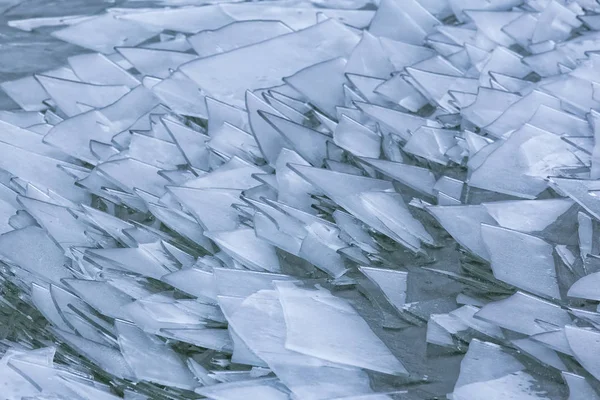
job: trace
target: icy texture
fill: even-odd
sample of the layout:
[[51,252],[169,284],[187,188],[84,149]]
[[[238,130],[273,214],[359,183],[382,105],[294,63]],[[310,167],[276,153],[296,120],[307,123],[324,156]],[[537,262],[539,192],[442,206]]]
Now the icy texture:
[[272,2],[213,0],[69,0],[56,2],[0,0],[0,90],[0,395],[1,399],[232,399],[373,400],[446,398],[456,400],[598,399],[600,372],[600,144],[600,5],[594,0],[287,0]]

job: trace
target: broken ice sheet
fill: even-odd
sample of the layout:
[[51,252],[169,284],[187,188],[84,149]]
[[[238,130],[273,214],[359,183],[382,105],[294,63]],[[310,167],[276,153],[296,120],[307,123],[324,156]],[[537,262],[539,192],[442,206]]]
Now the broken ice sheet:
[[[373,332],[369,326],[347,302],[332,295],[327,291],[323,289],[313,291],[296,287],[292,284],[278,283],[277,288],[280,296],[285,318],[287,330],[285,346],[289,349],[308,355],[329,361],[368,369],[394,375],[404,375],[409,373],[402,364]],[[319,303],[318,312],[316,307]]]
[[371,130],[365,126],[342,114],[342,117],[338,124],[334,133],[333,138],[335,144],[357,156],[362,157],[378,158],[381,153],[381,137],[379,133]]
[[496,278],[519,288],[544,297],[553,298],[560,298],[557,278],[553,255],[554,249],[552,245],[536,237],[498,227],[487,225],[481,225],[481,232],[484,243],[490,256],[492,269]]
[[480,188],[523,198],[533,199],[547,187],[546,177],[558,174],[559,168],[582,166],[581,162],[573,153],[567,144],[555,135],[529,125],[525,125],[514,133],[486,158],[481,166],[474,170],[469,180],[469,185]]
[[[284,384],[296,395],[302,398],[310,400],[323,400],[331,398],[362,394],[372,393],[367,375],[359,369],[341,366],[323,361],[319,359],[294,352],[285,348],[286,332],[286,325],[282,307],[279,301],[278,291],[272,290],[262,290],[245,299],[227,318],[230,325],[249,348],[259,357],[263,359]],[[271,340],[263,340],[268,336]]]
[[587,399],[592,400],[596,400],[600,399],[600,397],[589,383],[585,377],[577,375],[573,373],[567,372],[562,372],[563,378],[568,385],[569,389],[569,400],[582,400]]
[[[358,41],[358,37],[348,29],[334,20],[328,20],[300,31],[287,34],[256,44],[244,47],[231,51],[191,62],[182,66],[180,70],[194,81],[210,96],[235,106],[244,106],[244,94],[246,90],[275,86],[283,83],[282,78],[293,74],[305,67],[334,57],[347,55]],[[313,47],[316,40],[321,44],[316,52]],[[247,63],[248,58],[255,61],[251,64]],[[231,65],[236,67],[231,71]],[[212,71],[207,76],[206,71]],[[243,65],[248,66],[242,70]]]
[[146,334],[134,326],[125,322],[117,321],[115,325],[118,333],[119,344],[122,352],[127,362],[131,367],[137,378],[185,389],[194,389],[197,385],[192,374],[178,354],[174,351],[166,344],[162,342],[157,338]]
[[166,78],[181,65],[198,58],[198,57],[192,54],[174,51],[161,50],[130,47],[117,47],[116,50],[136,68],[142,74],[164,79]]
[[290,33],[292,30],[282,22],[278,21],[254,20],[234,22],[214,30],[204,30],[195,35],[188,37],[187,39],[198,55],[202,58],[225,52],[273,38],[285,34]]
[[242,400],[248,399],[248,396],[268,400],[286,400],[290,398],[287,388],[276,378],[261,378],[252,380],[218,384],[196,389],[196,392],[211,399],[219,399]]
[[253,270],[275,272],[280,271],[280,264],[274,247],[256,236],[253,229],[240,229],[232,231],[204,232],[210,238],[220,247],[233,258],[237,260],[242,264]]
[[[546,332],[549,330],[555,330],[571,323],[571,319],[567,311],[548,301],[520,292],[518,292],[513,295],[505,299],[486,304],[475,316],[489,322],[497,325],[503,328],[528,335],[532,335]],[[552,329],[547,328],[552,325]]]
[[[56,38],[105,54],[111,54],[116,46],[129,45],[134,46],[158,34],[160,29],[120,20],[111,14],[106,14],[85,20],[77,24],[72,25],[52,33]],[[98,35],[97,32],[103,32],[103,35]]]
[[70,278],[72,275],[64,265],[66,261],[62,251],[42,228],[33,226],[22,229],[13,231],[0,235],[0,254],[5,258],[15,263],[24,269],[36,275],[49,282],[62,286],[61,278]]
[[144,86],[138,86],[114,103],[104,108],[83,113],[73,118],[67,119],[58,124],[45,136],[44,141],[61,149],[66,153],[83,160],[96,164],[98,159],[90,151],[89,141],[94,140],[104,143],[110,143],[114,135],[128,129],[139,119],[158,105],[158,101]]
[[94,85],[41,75],[37,75],[36,78],[50,96],[57,104],[61,111],[70,117],[81,113],[88,110],[80,105],[88,106],[94,108],[101,108],[110,105],[130,91],[126,86],[117,85],[109,86]]
[[368,267],[360,267],[360,271],[364,274],[380,288],[390,303],[400,312],[401,312],[406,299],[407,278],[408,273],[403,271],[390,270]]

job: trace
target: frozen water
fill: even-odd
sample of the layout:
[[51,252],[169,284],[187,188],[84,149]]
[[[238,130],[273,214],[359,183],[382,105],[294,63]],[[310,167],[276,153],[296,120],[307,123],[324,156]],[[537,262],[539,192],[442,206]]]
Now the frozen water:
[[364,399],[597,399],[600,368],[597,358],[600,325],[598,277],[600,273],[599,93],[600,7],[594,0],[351,0],[289,0],[270,2],[223,0],[120,0],[115,2],[0,0],[0,193],[0,396],[4,399],[294,399],[321,400]]

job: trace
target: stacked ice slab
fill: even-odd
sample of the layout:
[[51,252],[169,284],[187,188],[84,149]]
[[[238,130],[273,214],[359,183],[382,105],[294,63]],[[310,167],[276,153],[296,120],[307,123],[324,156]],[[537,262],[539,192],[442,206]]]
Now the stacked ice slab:
[[9,26],[26,30],[42,28],[89,51],[69,58],[64,67],[0,84],[21,109],[0,112],[0,352],[0,398],[5,399],[115,399],[320,400],[449,399],[456,400],[599,399],[600,362],[600,5],[594,0],[311,0],[244,2],[176,0],[128,1],[99,15],[79,14],[77,8],[62,10],[66,16],[11,20]]

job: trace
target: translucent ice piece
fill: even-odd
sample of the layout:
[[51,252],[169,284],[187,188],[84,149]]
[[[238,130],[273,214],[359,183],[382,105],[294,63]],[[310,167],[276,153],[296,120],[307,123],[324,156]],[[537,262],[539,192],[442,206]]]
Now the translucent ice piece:
[[292,168],[296,171],[305,179],[321,190],[338,204],[365,223],[377,230],[388,235],[394,235],[394,233],[374,215],[372,210],[365,208],[363,201],[357,194],[362,192],[392,190],[392,184],[386,181],[331,171],[297,165],[293,165]]
[[593,135],[590,128],[590,124],[584,119],[563,111],[552,108],[542,104],[528,122],[529,124],[556,134],[560,136],[567,134],[570,136],[591,136]]
[[66,261],[62,251],[42,228],[33,226],[13,231],[0,235],[0,254],[27,271],[37,275],[47,281],[62,286],[61,279],[73,277],[64,264]]
[[183,154],[188,163],[193,167],[203,170],[208,170],[208,149],[205,144],[209,137],[186,126],[168,118],[164,118],[162,121]]
[[553,255],[554,249],[552,245],[537,237],[499,227],[487,225],[481,225],[481,231],[482,237],[491,259],[491,267],[496,278],[519,288],[544,297],[560,299],[556,270]]
[[[403,8],[400,4],[392,0],[383,0],[380,4],[378,9],[373,19],[369,28],[369,32],[376,36],[380,36],[407,43],[417,45],[423,44],[424,39],[428,32],[426,31],[427,27],[421,27]],[[398,26],[402,26],[404,29],[397,29]]]
[[364,274],[380,288],[388,300],[397,310],[401,312],[406,299],[407,279],[408,273],[403,271],[389,270],[377,268],[365,267],[359,267],[360,271]]
[[234,189],[200,189],[180,187],[170,187],[169,190],[200,223],[206,229],[211,231],[228,230],[235,229],[238,224],[238,219],[237,212],[231,207],[234,203],[242,201],[239,198],[242,190]]
[[48,145],[43,142],[43,136],[29,129],[24,129],[12,124],[8,122],[0,121],[0,141],[27,151],[58,160],[66,162],[73,162],[74,160],[61,151],[53,147]]
[[91,153],[88,142],[93,139],[103,143],[110,143],[113,136],[129,128],[139,119],[158,105],[158,101],[146,88],[138,86],[116,102],[102,109],[84,113],[63,121],[54,127],[44,138],[46,142],[62,149],[68,154],[95,164],[97,160]]
[[499,72],[518,78],[523,78],[528,75],[531,71],[529,67],[522,63],[522,57],[504,47],[497,47],[491,54],[481,69],[480,74],[479,83],[483,86],[490,87],[490,71]]
[[285,345],[287,349],[341,364],[350,365],[395,375],[404,375],[408,373],[401,362],[397,360],[385,345],[372,331],[366,323],[346,301],[335,297],[325,290],[313,291],[305,290],[289,285],[277,285],[285,317],[287,333]]
[[[334,20],[327,20],[304,30],[280,36],[263,42],[192,62],[183,66],[179,69],[194,81],[209,95],[234,106],[244,106],[244,94],[247,89],[255,89],[280,85],[283,77],[291,75],[308,66],[339,56],[346,56],[359,40],[350,30]],[[211,72],[210,77],[205,72],[210,70],[222,72],[220,77]],[[313,44],[318,40],[320,44],[318,51],[313,51]],[[235,66],[232,73],[222,66]],[[246,62],[249,58],[255,60],[251,65]],[[312,50],[304,50],[307,45]],[[256,60],[257,53],[262,56]]]
[[[205,99],[198,86],[184,74],[177,70],[167,78],[150,87],[155,96],[159,98],[163,103],[169,106],[169,108],[176,112],[184,115],[202,118],[207,118],[207,112],[204,100]],[[149,77],[145,77],[144,82],[145,87]]]
[[347,66],[347,61],[343,58],[339,57],[333,59],[312,65],[301,70],[289,77],[284,78],[284,81],[303,95],[320,110],[330,117],[336,117],[336,106],[343,103],[344,95],[342,86],[346,81],[344,74]]
[[230,325],[249,348],[259,357],[264,360],[277,376],[295,395],[308,400],[321,400],[352,395],[372,393],[366,373],[358,369],[348,367],[344,368],[334,364],[326,363],[320,359],[308,356],[286,349],[285,345],[286,337],[286,322],[278,296],[277,291],[268,291],[262,290],[248,297],[241,304],[228,318]]
[[521,292],[518,292],[506,299],[486,304],[475,316],[507,329],[528,335],[543,333],[547,331],[544,327],[548,325],[555,326],[557,329],[571,323],[571,319],[567,311],[552,303]]
[[235,22],[214,30],[205,30],[195,35],[191,36],[187,39],[197,54],[201,57],[206,57],[225,52],[273,38],[285,34],[290,33],[291,29],[283,23],[278,21],[256,20]]
[[455,136],[456,132],[451,130],[433,128],[421,126],[414,133],[403,148],[404,151],[442,165],[447,165],[449,160],[445,153],[456,144]]
[[266,242],[256,237],[253,229],[239,229],[232,231],[206,232],[205,234],[210,238],[227,253],[242,264],[253,270],[275,272],[281,271],[275,248]]
[[83,300],[103,314],[112,318],[129,319],[128,314],[124,312],[123,307],[133,301],[133,298],[105,282],[88,280],[72,279],[67,279],[63,281],[76,292]]
[[275,164],[277,172],[276,176],[278,188],[278,201],[307,212],[311,212],[311,205],[313,201],[310,195],[317,191],[312,185],[288,167],[288,164],[311,166],[310,164],[297,153],[291,150],[284,148],[277,159]]
[[551,349],[529,338],[511,340],[513,345],[517,346],[518,349],[544,364],[555,368],[559,370],[564,371],[567,367],[554,350]]
[[136,133],[131,134],[131,141],[126,154],[130,157],[157,167],[167,169],[173,168],[187,163],[179,147],[173,143]]
[[404,203],[400,194],[387,192],[364,192],[360,194],[360,198],[366,206],[393,234],[393,239],[400,239],[402,243],[407,243],[412,244],[414,238],[418,239],[416,248],[419,241],[430,245],[434,244],[434,240],[424,227],[421,222],[414,218]]
[[208,299],[212,301],[216,301],[217,293],[212,273],[196,268],[186,268],[163,276],[161,280],[184,292],[202,299]]
[[495,11],[465,11],[465,13],[475,24],[478,30],[479,30],[487,37],[500,45],[508,47],[516,42],[504,32],[503,33],[502,28],[521,16],[522,12],[514,11],[499,12]]
[[584,377],[568,372],[562,372],[562,375],[569,388],[569,400],[596,400],[600,399],[600,397],[593,388]]
[[54,328],[54,332],[70,346],[87,357],[93,362],[105,371],[120,378],[135,380],[133,373],[119,350],[112,347],[106,346],[60,330]]
[[[37,187],[43,189],[51,189],[62,196],[73,201],[85,203],[88,196],[82,189],[73,185],[74,179],[63,171],[58,172],[61,167],[73,168],[77,168],[77,165],[65,162],[11,145],[5,142],[0,142],[0,150],[4,156],[0,160],[0,168],[25,181],[33,184]],[[48,174],[48,171],[56,171],[56,173]]]
[[382,78],[387,78],[396,70],[388,58],[382,44],[379,39],[374,36],[367,31],[363,31],[363,37],[350,56],[346,65],[345,72]]
[[577,14],[570,10],[566,7],[557,2],[551,2],[543,9],[538,18],[538,22],[532,37],[532,43],[538,43],[550,40],[558,42],[568,38],[572,30],[582,25],[581,21],[577,19]]
[[558,329],[551,325],[547,326],[543,325],[544,321],[539,321],[540,325],[544,326],[548,329],[556,329],[547,332],[537,334],[531,336],[531,339],[544,345],[554,350],[573,357],[573,352],[570,346],[565,333],[565,327]]
[[393,106],[393,102],[389,100],[384,96],[376,92],[377,88],[384,84],[387,80],[357,74],[347,73],[346,76],[356,90],[350,90],[349,88],[345,88],[347,94],[353,94],[348,96],[349,101],[351,99],[354,101],[365,99],[372,103],[388,107]]
[[524,400],[551,400],[547,393],[539,388],[540,383],[531,375],[522,371],[505,375],[499,378],[482,382],[478,382],[460,387],[452,393],[453,399],[458,400],[501,400],[510,398]]
[[496,119],[511,105],[521,99],[520,96],[514,93],[506,92],[482,87],[478,90],[475,102],[466,107],[461,107],[461,114],[466,117],[469,121],[478,126],[485,126],[491,123]]
[[119,345],[125,359],[134,372],[137,378],[157,383],[189,390],[197,386],[192,374],[177,353],[167,345],[157,338],[148,335],[133,325],[119,321],[116,321],[115,325],[118,333]]
[[211,399],[220,400],[244,400],[250,398],[258,398],[266,400],[286,400],[290,399],[288,391],[276,378],[263,378],[252,380],[218,384],[196,389],[196,392]]
[[85,230],[88,228],[67,208],[46,202],[35,200],[31,198],[19,196],[19,201],[25,208],[36,220],[67,253],[70,246],[95,246],[94,241],[86,235]]
[[[226,14],[218,5],[210,5],[203,7],[189,7],[165,9],[146,9],[139,12],[128,13],[117,17],[122,24],[144,27],[148,29],[161,31],[165,29],[187,33],[195,33],[201,31],[219,28],[234,21],[234,19]],[[138,43],[129,45],[134,46]]]
[[[210,135],[221,127],[226,122],[243,130],[249,132],[251,125],[249,119],[249,115],[251,108],[248,103],[251,100],[247,98],[252,96],[252,100],[256,100],[265,104],[260,98],[248,91],[246,93],[247,99],[246,106],[248,112],[241,108],[235,107],[226,103],[222,102],[210,97],[206,97],[206,104],[209,118],[208,119],[208,135]],[[266,105],[267,109],[265,111],[277,113],[272,107]]]
[[[59,378],[57,369],[52,368],[52,366],[44,365],[32,360],[27,359],[27,355],[23,356],[19,356],[11,357],[8,362],[8,366],[15,370],[43,392],[50,393],[57,397],[51,397],[54,399],[60,398],[58,396],[65,396],[72,395],[71,391],[64,387],[62,380]],[[64,376],[68,374],[63,371]]]
[[278,281],[285,281],[295,279],[287,275],[269,273],[243,270],[236,270],[221,268],[214,268],[214,277],[219,295],[239,297],[245,298],[261,290],[270,290],[274,289],[273,282]]
[[548,199],[544,200],[505,201],[486,203],[482,204],[490,215],[502,227],[529,233],[542,231],[555,222],[562,215],[571,208],[574,203],[568,199]]
[[271,125],[275,129],[285,138],[287,142],[292,144],[294,150],[313,165],[318,167],[322,165],[327,156],[327,149],[326,144],[330,137],[322,133],[292,122],[286,119],[270,114],[262,113],[262,115]]
[[272,245],[277,247],[291,254],[298,255],[300,252],[302,241],[298,238],[280,231],[275,221],[261,212],[256,212],[253,216],[254,229],[257,237],[266,241]]
[[207,146],[213,151],[226,159],[236,156],[247,161],[251,162],[262,156],[254,137],[246,132],[228,123],[224,123],[216,132],[211,132],[211,138],[207,142]]
[[122,85],[131,88],[140,85],[139,81],[125,70],[105,56],[99,53],[88,53],[69,57],[68,62],[73,71],[82,82],[98,85]]
[[153,215],[167,226],[186,238],[199,245],[206,250],[212,253],[214,251],[214,247],[210,241],[203,234],[204,230],[193,218],[187,214],[180,211],[171,209],[154,204],[149,204],[148,209]]
[[374,254],[378,253],[378,246],[374,239],[369,234],[366,227],[362,222],[350,215],[340,210],[336,210],[332,215],[337,225],[341,231],[340,238],[350,244],[354,244],[366,252]]
[[106,264],[113,269],[122,269],[157,279],[160,279],[163,275],[172,272],[146,251],[139,247],[137,248],[113,248],[88,250],[87,253],[94,257],[98,258],[98,261],[104,260],[104,264]]
[[50,97],[36,79],[32,76],[26,77],[10,81],[7,81],[0,83],[0,88],[16,103],[23,109],[27,111],[40,111],[45,110],[49,107],[45,103]]
[[520,127],[532,117],[537,111],[539,106],[543,105],[557,109],[561,108],[560,100],[546,93],[534,90],[520,100],[512,104],[506,111],[490,124],[485,127],[485,131],[496,137],[501,137]]
[[408,140],[411,136],[419,127],[423,126],[440,127],[438,123],[418,116],[392,109],[368,103],[355,102],[356,107],[365,113],[365,114],[383,124],[387,129],[400,135],[404,140]]
[[586,299],[593,300],[600,300],[600,294],[597,289],[598,282],[600,282],[600,272],[596,272],[585,276],[576,281],[570,288],[567,294],[569,297],[573,297]]
[[472,305],[466,305],[448,313],[452,316],[458,319],[467,326],[489,337],[497,339],[503,339],[504,335],[501,329],[495,325],[473,317],[479,310],[479,308]]
[[[56,31],[52,32],[52,36],[57,38],[91,50],[106,54],[110,54],[114,51],[114,47],[126,45],[134,46],[158,34],[162,29],[151,26],[146,26],[139,24],[121,20],[110,14],[105,14]],[[100,31],[105,33],[102,35],[96,35]]]
[[36,78],[62,111],[69,117],[79,114],[86,111],[80,107],[81,103],[94,108],[100,108],[105,107],[113,103],[129,92],[129,89],[125,86],[120,85],[114,86],[104,86],[72,81],[41,75],[37,75]]
[[345,246],[345,243],[339,239],[339,230],[323,224],[314,223],[307,227],[307,235],[303,240],[298,255],[335,278],[339,278],[347,271],[343,260],[338,251]]
[[288,7],[279,5],[274,3],[260,4],[234,3],[236,4],[222,4],[221,7],[225,12],[236,20],[240,21],[245,20],[273,20],[280,21],[295,30],[303,29],[314,25],[320,13],[324,13],[326,17],[338,20],[343,23],[361,29],[367,27],[373,16],[373,11],[367,10],[360,10],[344,9],[344,7],[336,8],[337,6],[323,8],[317,7],[304,7],[299,3],[295,6]]
[[310,125],[311,123],[308,117],[302,113],[291,107],[287,104],[273,97],[271,94],[263,92],[263,96],[269,103],[271,105],[278,110],[278,111],[291,120],[296,123],[304,125]]
[[[247,90],[246,95],[246,107],[249,111],[245,119],[249,119],[249,123],[252,132],[265,159],[273,166],[276,161],[278,156],[284,146],[288,143],[284,136],[280,134],[278,130],[265,118],[263,113],[267,113],[281,117],[284,117],[280,112],[251,92]],[[214,132],[218,127],[211,130],[209,125],[209,132]],[[232,109],[237,111],[237,108],[229,107]],[[212,112],[209,121],[213,118]],[[215,104],[225,104],[219,103],[215,100]],[[210,104],[208,100],[206,104]]]
[[132,194],[136,188],[159,196],[165,193],[165,186],[169,182],[159,174],[160,169],[154,166],[132,158],[126,158],[107,162],[101,164],[97,167],[99,171],[120,188]]
[[565,326],[565,333],[569,345],[573,352],[575,359],[593,376],[597,379],[600,375],[600,364],[594,355],[597,350],[600,337],[600,333],[594,330],[582,328],[574,326]]
[[133,246],[134,244],[130,238],[123,233],[123,230],[133,228],[133,225],[116,217],[93,208],[85,206],[82,206],[85,212],[95,225],[113,237],[129,247]]
[[362,157],[379,158],[381,151],[381,135],[345,115],[342,115],[334,133],[333,139],[335,144],[349,152],[357,156]]
[[413,45],[400,41],[391,40],[385,37],[381,37],[380,40],[382,46],[387,56],[390,60],[396,70],[401,70],[406,67],[410,66],[430,58],[436,55],[435,51],[427,47]]
[[21,19],[17,20],[12,20],[8,22],[8,26],[25,31],[32,31],[32,30],[44,27],[52,27],[66,25],[72,25],[90,18],[90,16],[82,15],[70,15],[72,16],[52,17],[45,17]]
[[600,218],[600,200],[597,195],[598,191],[600,191],[600,181],[594,180],[585,180],[561,178],[555,177],[557,178],[551,178],[551,182],[562,192],[569,196],[590,213],[597,219]]
[[461,363],[460,374],[455,385],[455,390],[463,386],[495,379],[525,369],[524,365],[509,354],[499,345],[474,339],[470,343],[468,351]]
[[421,70],[413,67],[409,67],[405,70],[410,74],[410,78],[414,79],[416,87],[421,93],[433,103],[443,108],[449,112],[456,112],[457,110],[452,101],[452,96],[448,93],[452,91],[476,94],[480,83],[475,79],[459,77],[454,75],[429,72],[425,70]]
[[64,320],[54,303],[49,289],[34,283],[31,286],[31,295],[33,303],[46,319],[58,328],[65,331],[72,332],[71,328],[67,324]]
[[197,58],[194,54],[172,51],[149,49],[130,47],[119,47],[115,49],[124,57],[142,74],[164,79],[166,78],[181,65],[191,61]]
[[205,328],[197,329],[180,329],[166,328],[161,330],[160,335],[183,342],[193,344],[193,345],[231,354],[232,344],[228,331],[224,329]]
[[254,174],[261,174],[265,172],[255,165],[234,156],[224,164],[217,169],[213,170],[210,174],[203,175],[184,183],[186,187],[195,188],[215,188],[236,189],[245,190],[257,186],[260,182],[254,178]]
[[472,174],[468,185],[524,198],[533,199],[548,186],[545,178],[555,174],[555,169],[568,166],[572,167],[579,165],[579,161],[571,151],[566,143],[554,135],[529,125],[524,125],[520,130],[516,131],[477,168]]

